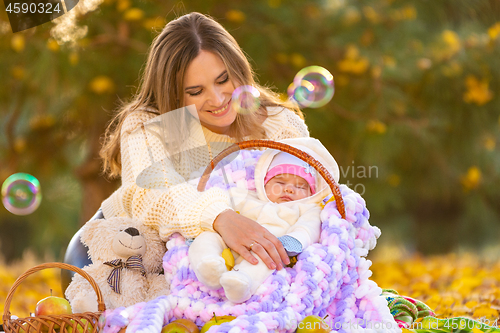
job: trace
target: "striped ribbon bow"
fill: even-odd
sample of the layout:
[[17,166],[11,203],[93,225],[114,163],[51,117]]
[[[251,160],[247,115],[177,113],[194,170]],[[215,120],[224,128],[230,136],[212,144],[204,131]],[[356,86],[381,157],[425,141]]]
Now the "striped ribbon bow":
[[121,294],[120,290],[120,286],[121,272],[123,268],[136,269],[140,270],[142,276],[146,276],[146,272],[142,263],[142,255],[134,256],[129,257],[126,261],[122,261],[121,259],[117,259],[103,263],[106,265],[113,267],[113,269],[108,277],[107,281],[110,286],[116,293]]

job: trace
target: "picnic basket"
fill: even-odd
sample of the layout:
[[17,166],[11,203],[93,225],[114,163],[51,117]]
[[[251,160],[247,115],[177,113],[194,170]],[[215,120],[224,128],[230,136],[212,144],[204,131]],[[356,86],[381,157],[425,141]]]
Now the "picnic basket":
[[205,188],[211,173],[218,164],[222,160],[229,155],[242,149],[257,148],[269,148],[279,150],[290,154],[304,161],[317,170],[330,187],[331,190],[337,204],[337,208],[343,219],[345,219],[345,208],[342,196],[340,192],[339,186],[335,180],[324,166],[310,155],[294,147],[284,143],[271,140],[249,140],[236,143],[223,150],[214,158],[211,161],[204,171],[198,184],[198,191],[202,192]]
[[[101,313],[106,310],[101,291],[93,278],[87,273],[78,267],[65,263],[53,262],[51,263],[46,263],[35,266],[29,269],[18,278],[10,289],[6,299],[3,317],[3,327],[6,333],[96,333],[99,331],[98,322]],[[45,315],[15,319],[11,318],[10,305],[15,291],[20,284],[30,275],[41,270],[49,268],[58,268],[70,270],[83,276],[91,284],[97,296],[98,308],[98,312],[90,312],[59,315]]]

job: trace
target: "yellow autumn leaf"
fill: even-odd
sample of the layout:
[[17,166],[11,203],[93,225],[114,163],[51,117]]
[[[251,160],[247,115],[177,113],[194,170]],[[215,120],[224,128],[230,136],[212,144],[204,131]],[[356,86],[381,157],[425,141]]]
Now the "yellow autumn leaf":
[[500,35],[500,22],[496,22],[495,24],[488,29],[488,34],[491,40],[493,40],[497,39]]
[[480,318],[485,317],[488,319],[494,319],[498,317],[499,316],[499,312],[495,309],[492,308],[490,304],[481,304],[483,305],[477,307],[474,311],[473,316],[477,318]]
[[97,94],[113,93],[114,89],[114,83],[109,77],[102,75],[94,78],[89,84],[90,90]]
[[11,48],[15,51],[19,53],[23,51],[25,47],[25,40],[24,35],[20,34],[14,34],[11,39]]
[[465,80],[465,84],[467,91],[463,94],[463,100],[467,103],[474,103],[478,105],[483,105],[489,102],[493,97],[493,92],[489,88],[489,83],[487,79],[480,80],[472,75],[468,75]]
[[304,56],[302,54],[298,53],[292,53],[290,56],[290,61],[294,67],[299,68],[301,68],[305,66],[306,64],[306,60]]
[[242,23],[245,21],[246,17],[246,16],[242,11],[238,10],[230,10],[226,12],[226,16],[225,14],[227,20],[234,23]]
[[130,0],[118,0],[117,3],[117,10],[120,11],[124,11],[129,8],[132,4]]
[[49,38],[46,45],[48,49],[52,51],[52,52],[56,52],[59,51],[60,47],[57,41],[51,38]]
[[138,8],[131,8],[126,10],[123,16],[124,19],[128,21],[136,21],[141,20],[144,16],[144,11]]
[[383,134],[386,132],[387,128],[387,126],[382,122],[378,120],[370,120],[366,126],[368,132],[379,134]]
[[474,166],[469,168],[466,174],[461,178],[461,182],[465,190],[469,190],[474,189],[478,187],[482,177],[481,172],[476,166]]

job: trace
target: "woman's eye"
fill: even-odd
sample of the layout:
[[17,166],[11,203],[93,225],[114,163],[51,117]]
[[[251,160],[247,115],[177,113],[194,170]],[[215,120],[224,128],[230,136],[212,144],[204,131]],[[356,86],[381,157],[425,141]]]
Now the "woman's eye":
[[199,91],[193,92],[189,92],[187,93],[191,96],[195,96],[201,94],[202,91],[200,89]]
[[227,82],[228,82],[229,78],[227,75],[223,80],[218,82],[218,84],[222,85],[223,84]]

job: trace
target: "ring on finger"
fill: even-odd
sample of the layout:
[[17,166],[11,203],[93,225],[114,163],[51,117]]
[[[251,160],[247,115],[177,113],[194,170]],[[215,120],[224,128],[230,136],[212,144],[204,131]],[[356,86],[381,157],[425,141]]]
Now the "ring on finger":
[[254,241],[249,245],[248,249],[251,250],[252,250],[252,247],[258,242]]

